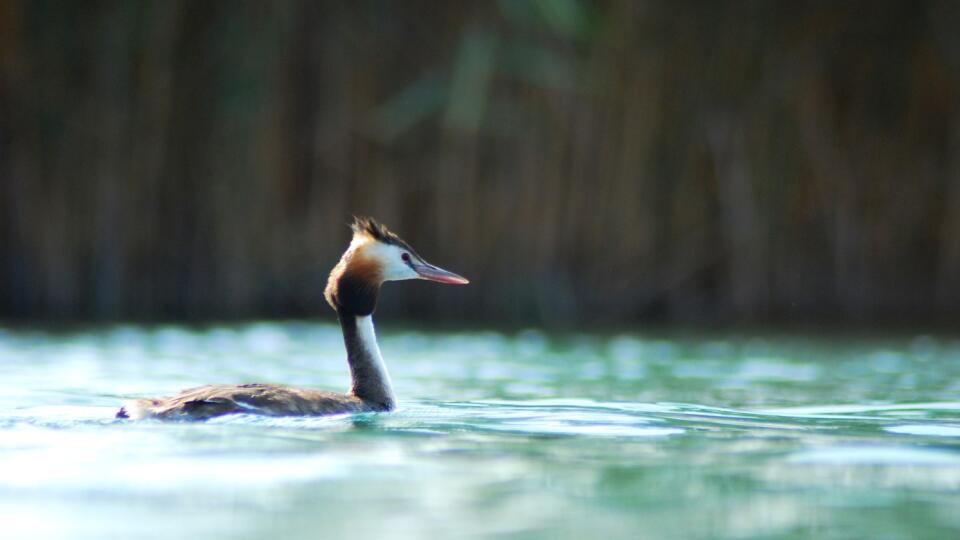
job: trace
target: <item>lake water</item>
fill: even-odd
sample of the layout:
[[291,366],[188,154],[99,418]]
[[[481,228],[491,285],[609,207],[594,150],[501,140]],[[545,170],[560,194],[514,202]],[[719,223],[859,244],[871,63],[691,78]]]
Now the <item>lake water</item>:
[[271,382],[331,389],[348,387],[339,331],[335,326],[303,323],[259,324],[199,328],[119,326],[67,333],[0,328],[0,538],[92,538],[302,539],[351,537],[416,538],[871,538],[960,538],[960,339],[927,336],[819,337],[812,335],[637,334],[552,336],[533,331],[507,335],[492,332],[436,333],[382,330],[381,343],[401,403],[396,413],[307,418],[226,417],[203,423],[130,422],[112,418],[121,398],[162,395],[205,383]]

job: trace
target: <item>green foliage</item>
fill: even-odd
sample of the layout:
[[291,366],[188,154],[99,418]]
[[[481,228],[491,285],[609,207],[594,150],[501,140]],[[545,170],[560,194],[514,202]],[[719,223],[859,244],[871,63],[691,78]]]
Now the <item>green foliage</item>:
[[316,313],[324,275],[298,281],[301,268],[330,267],[344,245],[349,214],[372,214],[392,225],[427,255],[470,277],[475,285],[456,293],[414,288],[389,295],[383,307],[404,314],[547,323],[649,319],[698,321],[837,320],[951,320],[960,314],[960,108],[960,43],[955,36],[960,10],[941,2],[670,3],[506,0],[498,2],[6,2],[0,11],[0,317],[208,317]]

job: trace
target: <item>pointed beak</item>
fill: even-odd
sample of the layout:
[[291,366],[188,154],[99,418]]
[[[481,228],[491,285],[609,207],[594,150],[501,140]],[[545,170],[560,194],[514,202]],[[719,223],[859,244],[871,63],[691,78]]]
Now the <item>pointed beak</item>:
[[425,263],[414,263],[411,265],[413,269],[418,275],[422,279],[434,281],[446,284],[452,284],[461,285],[468,284],[469,280],[461,276],[456,274],[424,262]]

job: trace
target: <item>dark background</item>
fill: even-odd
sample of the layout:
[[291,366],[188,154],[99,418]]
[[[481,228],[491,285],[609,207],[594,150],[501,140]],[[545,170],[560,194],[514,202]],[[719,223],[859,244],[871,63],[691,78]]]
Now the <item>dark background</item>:
[[393,317],[512,324],[575,325],[645,322],[724,323],[951,323],[960,313],[960,2],[875,1],[757,2],[529,1],[82,1],[0,0],[0,319],[13,320],[209,319],[327,315],[321,294],[327,273],[347,244],[350,214],[370,214],[391,226],[431,261],[472,278],[470,286],[388,285],[381,307]]

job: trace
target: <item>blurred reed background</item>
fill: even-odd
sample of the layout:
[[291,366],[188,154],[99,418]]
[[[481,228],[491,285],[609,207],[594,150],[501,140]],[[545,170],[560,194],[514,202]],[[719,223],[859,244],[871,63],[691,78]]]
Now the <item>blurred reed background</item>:
[[326,316],[321,294],[327,272],[347,243],[350,214],[374,215],[399,232],[430,260],[472,278],[471,287],[397,286],[386,288],[381,306],[394,317],[445,319],[481,323],[571,325],[646,321],[748,323],[805,321],[948,322],[960,313],[960,3],[949,1],[746,2],[522,0],[484,1],[84,1],[0,0],[0,318],[51,320]]

